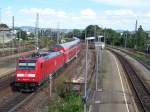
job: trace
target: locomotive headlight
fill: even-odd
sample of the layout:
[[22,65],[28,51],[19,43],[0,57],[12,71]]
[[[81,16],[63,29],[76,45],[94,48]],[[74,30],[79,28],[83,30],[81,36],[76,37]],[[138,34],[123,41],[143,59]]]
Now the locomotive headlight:
[[24,74],[17,74],[17,77],[24,77]]
[[35,74],[28,74],[28,77],[35,77]]

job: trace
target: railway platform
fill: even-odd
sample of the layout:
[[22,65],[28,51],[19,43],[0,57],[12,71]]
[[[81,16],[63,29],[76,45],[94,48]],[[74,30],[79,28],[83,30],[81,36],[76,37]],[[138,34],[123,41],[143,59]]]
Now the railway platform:
[[121,66],[120,62],[117,59],[110,51],[104,50],[103,49],[102,58],[102,62],[101,71],[99,75],[100,76],[98,82],[98,87],[97,91],[94,92],[93,103],[92,108],[92,112],[138,112],[138,110],[133,99],[133,96],[130,89],[126,79],[125,76],[125,74],[122,67]]

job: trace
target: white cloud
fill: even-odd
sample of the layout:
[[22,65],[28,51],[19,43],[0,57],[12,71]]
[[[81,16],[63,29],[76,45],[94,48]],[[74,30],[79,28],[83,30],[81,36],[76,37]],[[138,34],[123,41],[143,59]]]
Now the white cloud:
[[112,5],[119,6],[123,6],[127,7],[132,6],[133,7],[137,7],[142,6],[140,7],[145,6],[147,6],[148,7],[150,3],[150,1],[148,0],[89,0],[92,1],[100,3]]
[[150,21],[149,23],[150,12],[147,12],[143,13],[142,11],[134,10],[129,8],[128,10],[127,8],[112,10],[111,8],[107,10],[94,10],[91,8],[82,9],[79,11],[69,12],[69,13],[63,10],[59,10],[50,8],[31,8],[27,9],[20,9],[18,15],[23,15],[21,16],[22,17],[18,16],[17,23],[25,25],[35,25],[35,18],[36,20],[35,14],[38,13],[40,14],[40,19],[39,17],[40,23],[39,21],[40,27],[49,27],[51,26],[55,28],[56,28],[59,21],[60,25],[60,28],[85,28],[87,25],[92,24],[97,24],[100,26],[102,26],[117,29],[134,30],[135,24],[135,20],[138,19],[139,23],[143,25],[143,27],[148,28],[149,28]]
[[150,12],[147,12],[145,13],[144,14],[145,17],[150,17]]
[[67,18],[67,13],[63,11],[59,11],[56,13],[57,17],[63,18]]
[[89,9],[84,9],[80,11],[81,16],[90,17],[95,17],[96,15],[96,14],[92,9],[88,8]]
[[121,16],[131,17],[135,17],[136,15],[132,10],[128,9],[122,9],[120,10],[107,10],[103,12],[107,15],[116,16],[122,17]]
[[56,16],[60,18],[66,18],[67,16],[66,12],[62,11],[57,11],[53,9],[49,8],[32,8],[28,9],[20,9],[19,12],[27,14],[33,14],[40,13],[38,14],[48,16],[51,15]]

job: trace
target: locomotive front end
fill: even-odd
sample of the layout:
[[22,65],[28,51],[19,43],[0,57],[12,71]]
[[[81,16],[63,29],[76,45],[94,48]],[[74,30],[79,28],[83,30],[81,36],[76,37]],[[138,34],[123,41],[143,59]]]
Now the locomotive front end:
[[26,59],[18,59],[18,61],[16,69],[16,73],[15,88],[16,86],[17,90],[22,91],[34,91],[36,89],[37,83],[36,68],[36,60]]

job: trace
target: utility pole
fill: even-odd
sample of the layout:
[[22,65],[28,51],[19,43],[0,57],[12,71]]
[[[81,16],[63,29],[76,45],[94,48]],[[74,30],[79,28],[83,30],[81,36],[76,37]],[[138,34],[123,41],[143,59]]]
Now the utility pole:
[[5,42],[4,38],[5,34],[4,36],[4,31],[2,31],[3,33],[3,55],[5,55],[4,52]]
[[125,35],[125,49],[127,46],[126,47],[127,43],[127,33],[125,33],[124,37]]
[[98,86],[97,88],[98,82],[98,51],[99,53],[98,49],[99,51],[98,46],[99,43],[98,42],[95,44],[98,44],[94,47],[96,47],[96,77],[95,75],[96,81],[96,86],[95,84],[96,92],[97,90]]
[[[99,43],[100,45],[99,40],[99,36],[98,38],[98,42],[97,42],[95,47],[96,49],[96,74],[95,79],[96,77],[96,83],[95,88],[96,86],[96,92],[98,88],[98,72],[99,66],[98,68],[99,62],[99,57],[98,59],[99,55]],[[95,39],[96,37],[96,24],[95,26]]]
[[84,95],[83,99],[84,103],[84,112],[87,112],[87,82],[88,68],[88,39],[86,38],[86,34],[85,32],[85,36],[86,48],[86,56],[85,63],[86,61],[85,69],[84,80],[85,78],[84,83],[85,83],[84,88]]
[[105,26],[104,33],[104,46],[106,46],[106,28]]
[[14,16],[12,16],[12,56],[14,52],[13,50],[14,46],[14,42],[13,44],[14,40],[13,42],[14,38],[13,40],[14,34]]
[[1,14],[2,9],[0,7],[0,23],[2,23],[2,12]]
[[38,53],[39,51],[39,34],[38,36],[39,32],[39,13],[36,14],[36,18],[35,31],[36,43],[36,49]]
[[100,78],[101,62],[102,60],[102,45],[101,38],[105,36],[98,36],[98,40],[95,44],[96,52],[96,78],[95,76],[96,86],[95,84],[96,91],[100,91],[100,89],[98,89],[98,79],[100,81],[99,77]]
[[85,43],[86,45],[86,40],[87,32],[85,28]]
[[58,21],[57,28],[57,44],[59,44],[60,34],[59,27],[59,23]]
[[[99,44],[101,45],[97,48],[99,48],[98,51],[98,69],[99,77],[99,81],[100,83],[101,73],[100,73],[102,69],[101,63],[102,61],[102,40],[101,42],[102,37],[104,37],[103,35],[100,39]],[[98,89],[97,91],[99,91]]]
[[18,47],[19,45],[18,52],[20,54],[22,49],[21,42],[21,35],[22,37],[21,29],[18,35],[18,39],[19,43]]
[[96,39],[96,24],[95,26],[94,35]]
[[135,30],[135,43],[134,47],[136,50],[137,46],[137,33],[136,35],[137,31],[138,21],[136,19]]
[[14,16],[12,16],[12,28],[14,34]]

